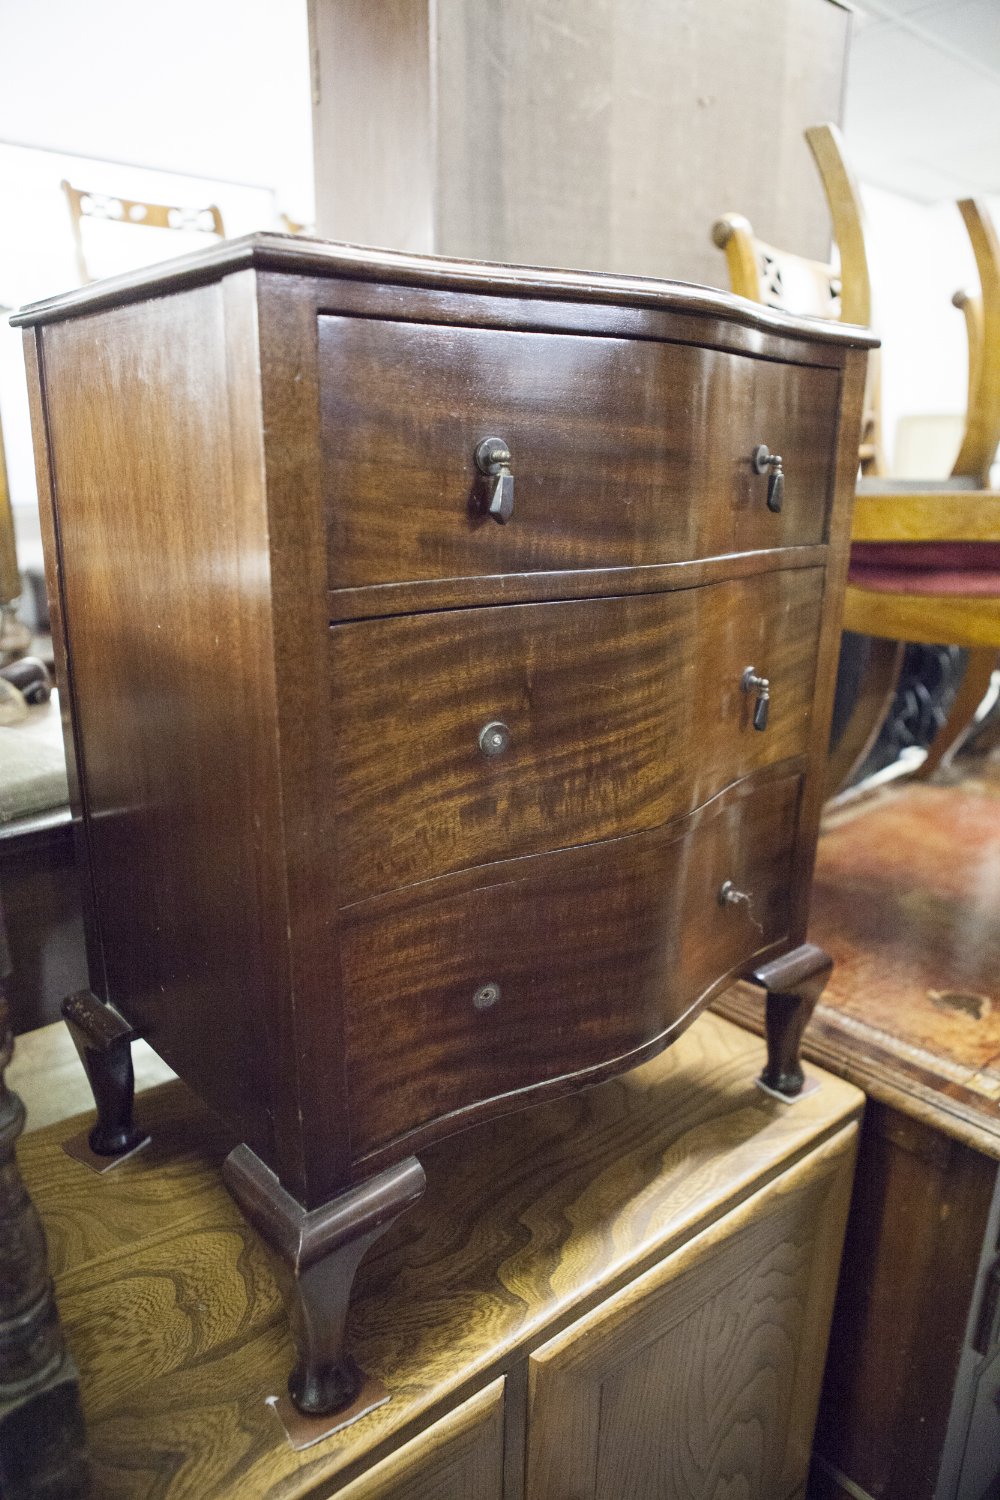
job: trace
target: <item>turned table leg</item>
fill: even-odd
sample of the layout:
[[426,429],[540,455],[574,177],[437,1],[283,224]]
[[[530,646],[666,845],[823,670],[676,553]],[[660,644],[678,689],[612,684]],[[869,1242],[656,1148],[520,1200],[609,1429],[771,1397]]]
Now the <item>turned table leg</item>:
[[289,1391],[297,1410],[312,1416],[326,1416],[349,1406],[359,1392],[363,1378],[345,1346],[345,1326],[353,1279],[364,1253],[424,1191],[425,1175],[418,1161],[412,1157],[347,1191],[328,1203],[308,1212],[280,1185],[276,1177],[246,1145],[238,1146],[223,1166],[223,1179],[239,1207],[277,1257],[299,1359],[289,1379]]
[[13,1038],[6,1001],[0,989],[0,1492],[5,1500],[78,1500],[89,1493],[89,1474],[85,1448],[85,1433],[76,1370],[65,1348],[48,1268],[44,1230],[19,1173],[14,1148],[26,1115],[21,1100],[7,1088],[3,1076],[13,1053]]
[[801,1094],[805,1080],[800,1059],[801,1041],[806,1026],[832,970],[832,960],[822,949],[810,944],[805,944],[755,970],[751,980],[766,989],[766,1018],[767,1064],[760,1080],[764,1088],[789,1100]]
[[119,1157],[136,1149],[147,1137],[133,1122],[134,1082],[131,1045],[136,1034],[120,1014],[87,990],[70,996],[63,1002],[62,1013],[90,1083],[97,1111],[97,1121],[88,1137],[91,1150],[100,1157]]

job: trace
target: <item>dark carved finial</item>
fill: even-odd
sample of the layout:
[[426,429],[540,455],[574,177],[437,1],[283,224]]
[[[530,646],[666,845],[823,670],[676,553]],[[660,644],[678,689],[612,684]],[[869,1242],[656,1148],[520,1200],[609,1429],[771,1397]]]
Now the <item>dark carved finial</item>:
[[5,1074],[13,1053],[13,1032],[0,978],[0,1492],[5,1500],[73,1500],[90,1493],[84,1429],[75,1368],[65,1349],[48,1268],[44,1230],[22,1180],[14,1149],[24,1126],[25,1110],[20,1098],[7,1087]]

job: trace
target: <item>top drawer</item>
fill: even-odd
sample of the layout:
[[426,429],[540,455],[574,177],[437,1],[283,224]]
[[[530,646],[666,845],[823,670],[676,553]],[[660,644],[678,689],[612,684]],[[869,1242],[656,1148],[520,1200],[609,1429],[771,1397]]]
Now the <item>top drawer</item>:
[[[581,335],[502,331],[324,315],[319,320],[322,443],[331,589],[492,575],[663,564],[751,549],[822,543],[826,537],[839,393],[837,371],[676,344]],[[475,449],[489,435],[505,439],[512,456],[515,510],[505,526],[484,514],[485,480],[477,475]],[[784,506],[778,515],[767,506],[768,476],[755,473],[751,455],[759,443],[784,457]]]

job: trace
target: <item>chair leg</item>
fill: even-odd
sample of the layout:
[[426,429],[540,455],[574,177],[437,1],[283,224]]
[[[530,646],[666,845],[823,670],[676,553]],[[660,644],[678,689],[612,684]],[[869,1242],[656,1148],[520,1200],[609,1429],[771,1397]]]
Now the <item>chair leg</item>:
[[927,757],[916,774],[919,779],[928,779],[939,766],[946,765],[958,750],[971,728],[975,713],[989,689],[993,673],[1000,661],[997,651],[990,647],[970,649],[964,674],[952,706],[944,723],[938,731],[928,749]]
[[874,636],[870,642],[870,652],[849,719],[836,745],[831,748],[827,764],[825,795],[828,800],[845,786],[871,750],[893,701],[905,649],[905,643]]

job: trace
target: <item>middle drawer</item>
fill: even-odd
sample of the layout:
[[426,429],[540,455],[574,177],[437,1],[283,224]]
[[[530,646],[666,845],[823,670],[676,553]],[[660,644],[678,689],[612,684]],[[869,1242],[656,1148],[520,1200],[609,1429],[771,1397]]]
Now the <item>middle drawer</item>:
[[454,610],[332,626],[332,746],[336,840],[342,906],[452,871],[652,828],[695,809],[735,779],[802,753],[807,748],[823,581],[821,568],[784,570],[687,590],[624,597]]

